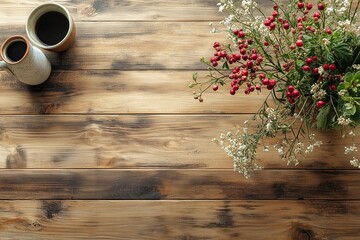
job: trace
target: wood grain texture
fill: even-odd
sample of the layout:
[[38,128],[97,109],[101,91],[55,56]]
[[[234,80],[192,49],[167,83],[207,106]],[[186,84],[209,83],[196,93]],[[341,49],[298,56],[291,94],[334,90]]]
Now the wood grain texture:
[[[232,96],[227,93],[230,86],[226,86],[219,92],[210,92],[204,95],[205,100],[202,104],[193,99],[193,90],[187,87],[192,80],[192,71],[106,71],[102,70],[76,71],[54,71],[44,84],[33,87],[26,86],[17,80],[9,73],[0,72],[0,114],[52,114],[71,113],[76,114],[80,113],[93,114],[154,113],[184,113],[188,114],[211,113],[253,113],[257,111],[269,90],[265,90],[260,94],[255,93],[250,97],[242,93]],[[207,75],[202,70],[199,74],[203,78]]]
[[[246,119],[251,119],[251,115],[220,115],[120,115],[116,116],[98,115],[73,115],[19,116],[0,116],[0,168],[20,169],[25,168],[169,168],[188,169],[211,168],[232,168],[232,159],[227,157],[225,152],[211,140],[220,136],[220,132],[236,131]],[[313,153],[308,155],[297,168],[314,169],[337,169],[341,168],[354,169],[349,164],[350,157],[344,154],[343,147],[351,145],[352,139],[341,139],[340,133],[322,133],[317,136],[324,144]],[[260,150],[258,154],[259,162],[267,168],[289,168],[284,161],[280,160],[272,146],[276,144],[277,139],[270,139],[267,143],[272,151],[264,152]]]
[[[57,0],[57,2],[65,6],[70,12],[76,21],[164,21],[221,21],[223,16],[219,13],[216,0],[186,0],[182,1],[154,0],[130,0],[123,1],[117,0],[108,0],[104,1],[98,0]],[[0,22],[22,23],[26,22],[26,18],[33,8],[42,3],[47,2],[47,0],[36,0],[32,1],[20,0],[15,2],[10,0],[1,0],[0,17]]]
[[50,169],[34,170],[2,170],[0,177],[0,200],[41,199],[85,199],[122,200],[126,199],[133,200],[139,199],[158,200],[162,199],[167,200],[192,200],[196,199],[201,200],[225,199],[232,200],[306,199],[357,199],[360,193],[360,180],[359,171],[353,170],[325,170],[321,171],[301,170],[265,170],[255,173],[250,181],[231,170],[161,170],[157,169],[139,170],[122,170],[110,169],[106,170],[80,169],[63,170],[59,169]]
[[[160,0],[57,0],[69,9],[76,22],[77,30],[76,42],[67,52],[60,54],[47,53],[54,70],[49,80],[40,86],[30,87],[23,85],[7,72],[0,72],[0,240],[95,239],[153,239],[200,240],[236,239],[317,240],[323,239],[356,240],[360,234],[360,171],[349,167],[349,156],[343,155],[344,146],[351,144],[351,139],[342,140],[339,133],[318,133],[324,145],[295,168],[286,166],[273,152],[257,152],[266,170],[258,172],[249,180],[232,171],[232,163],[222,150],[210,141],[221,133],[238,128],[260,107],[266,93],[230,96],[227,88],[206,94],[204,103],[200,104],[192,98],[192,90],[187,88],[193,72],[198,71],[201,79],[206,76],[206,68],[198,59],[213,55],[212,42],[227,39],[223,31],[212,35],[210,21],[216,28],[225,15],[218,12],[216,0],[186,0],[182,1]],[[11,34],[25,34],[26,17],[34,7],[47,0],[2,0],[0,4],[0,44]],[[271,0],[256,1],[268,12],[272,11]],[[273,146],[276,141],[270,141],[268,145]]]
[[[212,56],[213,52],[212,45],[219,38],[223,39],[223,33],[210,33],[211,28],[207,22],[76,22],[77,30],[76,39],[72,47],[62,54],[46,53],[54,69],[80,70],[78,69],[108,69],[131,70],[146,70],[183,69],[187,70],[196,69],[206,69],[205,65],[198,60],[202,57]],[[25,29],[24,24],[10,25],[0,22],[0,42],[2,43],[8,36],[16,34],[25,34]]]
[[44,201],[0,201],[0,238],[4,240],[21,239],[121,239],[207,239],[211,240],[226,239],[251,239],[278,240],[309,239],[318,240],[322,239],[353,240],[360,234],[360,201],[354,201],[345,202],[341,201],[72,201],[46,200]]

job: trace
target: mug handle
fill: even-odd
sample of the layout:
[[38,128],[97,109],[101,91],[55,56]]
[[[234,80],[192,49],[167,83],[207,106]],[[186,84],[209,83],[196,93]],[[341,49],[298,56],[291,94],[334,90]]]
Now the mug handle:
[[5,62],[1,60],[0,61],[0,71],[8,69],[6,62]]
[[8,69],[7,65],[4,61],[0,61],[0,71],[3,70]]

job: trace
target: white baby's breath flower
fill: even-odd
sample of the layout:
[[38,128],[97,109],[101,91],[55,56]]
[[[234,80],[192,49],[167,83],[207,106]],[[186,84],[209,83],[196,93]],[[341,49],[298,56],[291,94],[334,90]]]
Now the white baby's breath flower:
[[340,90],[338,93],[339,96],[345,96],[347,92],[347,90]]
[[346,118],[342,116],[340,117],[339,117],[337,121],[339,125],[346,126],[350,124],[352,122],[350,118]]
[[324,45],[329,45],[330,44],[330,40],[326,39],[328,38],[324,38],[323,37],[322,42]]
[[350,160],[350,163],[353,167],[360,168],[360,164],[358,159],[354,157],[352,158],[354,159]]
[[354,64],[353,63],[352,68],[356,70],[360,70],[360,64]]
[[345,148],[344,154],[350,154],[358,151],[358,149],[356,145],[354,144],[352,145],[347,147],[346,145]]

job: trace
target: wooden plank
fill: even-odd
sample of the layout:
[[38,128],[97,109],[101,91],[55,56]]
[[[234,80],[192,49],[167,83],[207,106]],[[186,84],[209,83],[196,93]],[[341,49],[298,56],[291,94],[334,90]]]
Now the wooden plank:
[[[203,168],[232,168],[232,161],[221,148],[210,140],[219,137],[220,133],[239,128],[246,119],[250,119],[252,115],[131,115],[111,116],[89,115],[47,115],[45,116],[0,116],[1,139],[0,146],[0,168],[20,169],[25,168],[182,168],[194,169]],[[351,157],[344,154],[344,147],[351,145],[352,139],[342,139],[339,133],[322,133],[317,137],[323,141],[323,145],[307,156],[297,168],[337,169],[342,168],[354,169],[350,166],[349,161]],[[279,141],[274,139],[268,142],[271,151],[263,152],[260,147],[258,153],[259,162],[267,168],[287,168],[286,163],[278,158],[276,152],[272,147]]]
[[[219,12],[216,0],[186,0],[182,1],[160,0],[133,0],[129,1],[109,0],[104,1],[94,0],[57,0],[57,2],[65,6],[71,13],[75,21],[200,21],[218,21],[222,20],[223,15]],[[0,1],[0,22],[25,23],[28,15],[34,7],[42,3],[47,2],[47,0],[36,0],[32,1],[20,0],[17,1],[5,0]]]
[[[66,69],[70,70],[89,69],[110,69],[133,70],[166,69],[183,69],[187,70],[196,69],[206,69],[205,65],[198,60],[202,57],[210,57],[213,53],[212,45],[214,41],[221,40],[226,41],[225,33],[210,33],[211,28],[207,22],[79,22],[77,25],[77,34],[75,43],[69,50],[62,54],[56,54],[46,53],[55,69]],[[21,34],[25,35],[25,28],[23,24],[13,24],[9,25],[6,21],[0,24],[0,44],[9,36],[15,34]]]
[[[53,71],[47,82],[39,86],[29,87],[16,80],[12,75],[6,72],[0,72],[0,114],[35,114],[68,113],[103,113],[107,114],[134,113],[252,113],[257,111],[269,90],[264,90],[262,94],[253,93],[250,97],[241,92],[235,96],[228,94],[230,86],[226,86],[221,90],[204,94],[205,101],[201,103],[193,98],[192,89],[188,88],[188,84],[192,82],[192,71],[72,71]],[[208,72],[199,72],[203,79]]]
[[348,240],[357,239],[360,233],[360,201],[340,201],[57,201],[48,201],[0,201],[0,238],[5,240],[16,239],[154,239],[207,239],[211,240],[226,239],[275,239],[279,240],[294,239],[334,239]]
[[252,179],[248,180],[231,170],[121,170],[109,169],[105,170],[81,169],[62,170],[58,169],[34,170],[0,170],[0,200],[36,199],[72,199],[76,200],[87,199],[96,199],[107,200],[122,199],[175,200],[204,200],[225,199],[229,200],[292,199],[359,199],[360,193],[360,175],[358,170],[340,170],[334,171],[324,170],[320,171],[302,170],[264,170],[253,175]]

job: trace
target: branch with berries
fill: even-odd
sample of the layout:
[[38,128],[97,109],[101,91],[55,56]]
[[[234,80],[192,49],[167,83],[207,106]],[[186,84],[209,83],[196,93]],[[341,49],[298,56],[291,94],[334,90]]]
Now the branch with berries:
[[[224,145],[226,137],[218,142],[234,160],[234,169],[249,177],[251,171],[262,168],[256,164],[256,148],[269,137],[280,138],[276,148],[281,158],[288,160],[288,164],[298,164],[298,155],[311,152],[321,142],[315,140],[312,128],[316,127],[320,130],[331,129],[353,134],[360,121],[360,84],[359,80],[360,50],[359,26],[356,13],[359,6],[359,1],[347,1],[331,0],[327,2],[319,1],[315,8],[312,3],[302,0],[293,0],[287,5],[273,0],[273,12],[268,16],[254,0],[236,1],[232,0],[220,0],[219,10],[228,12],[229,16],[222,22],[226,28],[227,38],[223,43],[217,42],[213,43],[214,54],[208,58],[201,59],[209,71],[208,80],[202,82],[198,81],[197,73],[193,73],[193,82],[188,86],[195,89],[193,97],[203,103],[205,93],[210,90],[216,91],[221,87],[228,87],[230,95],[258,93],[262,91],[269,91],[266,99],[254,117],[257,126],[255,133],[222,135],[227,137],[231,145]],[[351,165],[359,167],[358,158],[351,159]],[[249,138],[252,145],[243,145]],[[305,143],[300,139],[305,139]]]

